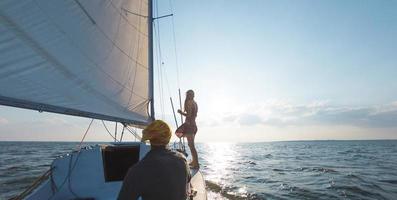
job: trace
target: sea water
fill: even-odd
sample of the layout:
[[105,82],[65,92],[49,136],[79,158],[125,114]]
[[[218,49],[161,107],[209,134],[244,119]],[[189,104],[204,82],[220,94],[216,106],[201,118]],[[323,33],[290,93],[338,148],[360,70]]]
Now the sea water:
[[[397,141],[392,139],[387,141],[310,141],[288,142],[242,143],[202,143],[197,145],[200,159],[201,169],[206,179],[207,189],[209,200],[214,199],[397,199]],[[77,147],[77,143],[61,142],[0,142],[0,199],[9,199],[22,191],[27,187],[39,176],[46,171],[54,158],[70,152]],[[94,143],[86,143],[91,146]]]

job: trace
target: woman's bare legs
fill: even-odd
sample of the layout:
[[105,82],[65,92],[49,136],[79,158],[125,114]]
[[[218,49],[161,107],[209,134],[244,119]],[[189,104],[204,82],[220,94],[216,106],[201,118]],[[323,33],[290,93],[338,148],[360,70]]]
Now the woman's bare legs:
[[192,160],[191,165],[193,168],[197,168],[199,167],[197,151],[196,150],[194,142],[195,134],[187,134],[186,136],[188,143],[188,145],[190,149],[192,156]]

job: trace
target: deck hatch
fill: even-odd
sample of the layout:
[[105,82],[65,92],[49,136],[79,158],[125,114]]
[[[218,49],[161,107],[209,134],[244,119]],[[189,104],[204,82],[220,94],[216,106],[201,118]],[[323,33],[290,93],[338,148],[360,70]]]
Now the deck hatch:
[[122,181],[124,178],[130,167],[137,163],[139,160],[139,156],[140,146],[108,146],[102,149],[102,153],[104,170],[105,182],[118,181]]

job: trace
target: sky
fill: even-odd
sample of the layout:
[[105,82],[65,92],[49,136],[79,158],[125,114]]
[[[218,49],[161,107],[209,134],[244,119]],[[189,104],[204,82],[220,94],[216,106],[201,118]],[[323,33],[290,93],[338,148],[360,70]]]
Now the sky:
[[[251,142],[293,140],[374,139],[397,139],[397,44],[397,1],[337,0],[333,1],[253,0],[205,0],[197,1],[175,0],[172,1],[160,1],[155,12],[159,16],[174,13],[173,17],[159,19],[155,22],[160,34],[162,73],[156,65],[155,75],[156,117],[166,121],[175,128],[170,104],[168,99],[171,95],[177,102],[177,88],[180,87],[183,93],[188,89],[194,89],[199,109],[197,142]],[[0,106],[0,140],[28,140],[79,141],[91,120],[88,119]],[[100,121],[94,121],[93,126],[87,136],[87,141],[111,141]],[[158,74],[163,74],[163,81],[159,84]],[[114,128],[114,123],[107,122],[108,128]],[[175,30],[175,44],[172,36]]]

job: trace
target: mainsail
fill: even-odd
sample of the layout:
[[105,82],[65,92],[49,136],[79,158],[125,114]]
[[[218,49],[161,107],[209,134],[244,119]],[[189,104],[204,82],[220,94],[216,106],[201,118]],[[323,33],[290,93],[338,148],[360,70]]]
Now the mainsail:
[[5,105],[52,112],[143,125],[147,124],[151,119],[148,112],[153,90],[150,76],[149,39],[149,4],[148,0],[0,0],[0,104]]

